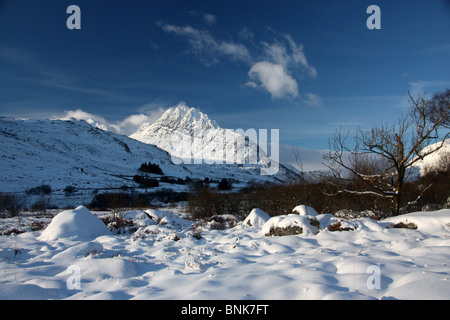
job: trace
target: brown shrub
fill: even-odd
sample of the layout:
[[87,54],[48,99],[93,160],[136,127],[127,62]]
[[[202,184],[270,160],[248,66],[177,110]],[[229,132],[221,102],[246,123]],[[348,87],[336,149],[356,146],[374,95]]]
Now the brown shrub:
[[336,221],[332,223],[327,227],[328,230],[333,232],[336,231],[354,231],[354,228],[348,227],[342,227],[341,221]]

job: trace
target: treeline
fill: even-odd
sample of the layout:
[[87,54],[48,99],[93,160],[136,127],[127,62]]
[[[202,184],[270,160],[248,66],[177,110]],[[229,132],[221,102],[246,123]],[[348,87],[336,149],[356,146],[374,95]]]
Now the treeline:
[[[324,182],[315,182],[311,183],[293,183],[281,185],[257,185],[243,189],[238,192],[223,193],[206,185],[196,190],[191,190],[188,196],[188,209],[194,218],[205,218],[225,214],[231,214],[244,219],[253,208],[259,208],[273,216],[291,213],[293,208],[300,204],[310,205],[320,213],[329,213],[346,212],[350,214],[372,211],[374,217],[381,218],[391,216],[391,199],[377,196],[372,194],[362,194],[342,193],[332,196],[326,195],[328,184]],[[403,213],[426,210],[436,210],[444,208],[450,208],[450,155],[442,161],[438,167],[428,169],[418,180],[405,182],[400,212]],[[347,187],[358,190],[364,186],[358,186],[361,182],[357,180],[349,181]]]
[[141,163],[140,169],[139,167],[138,171],[147,173],[151,173],[159,175],[163,175],[163,172],[159,165],[151,163],[152,162],[147,162],[142,164]]
[[151,192],[144,193],[136,192],[117,191],[109,192],[99,193],[94,196],[91,202],[88,206],[90,209],[97,210],[109,210],[119,208],[147,208],[156,206],[160,203],[166,203],[164,204],[186,201],[188,197],[188,192],[176,192],[170,189],[161,189]]

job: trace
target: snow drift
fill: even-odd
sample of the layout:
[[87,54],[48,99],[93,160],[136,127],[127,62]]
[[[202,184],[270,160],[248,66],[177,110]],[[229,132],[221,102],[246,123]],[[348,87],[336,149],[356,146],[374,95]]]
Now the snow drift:
[[71,238],[81,240],[86,240],[110,234],[109,230],[103,222],[83,206],[80,206],[75,209],[63,211],[54,217],[52,221],[42,233],[38,240],[47,241],[54,241],[63,238]]
[[[244,223],[222,230],[201,226],[201,237],[196,238],[193,233],[195,222],[187,219],[182,206],[160,210],[134,211],[127,216],[143,225],[133,234],[110,234],[86,208],[64,211],[57,215],[45,230],[0,237],[0,299],[147,299],[200,300],[204,299],[257,300],[346,299],[450,299],[450,269],[448,263],[450,256],[450,209],[428,212],[417,212],[378,221],[367,218],[345,219],[328,214],[321,214],[316,217],[292,214],[270,218],[262,226],[258,227],[267,217],[263,211],[254,209],[249,213],[248,220],[253,222],[253,226]],[[289,236],[265,236],[264,231],[273,227],[298,226],[311,231]],[[341,222],[343,227],[351,226],[352,231],[331,231],[326,227],[335,222]],[[391,226],[400,223],[416,223],[417,229],[396,228]],[[309,226],[311,221],[320,222],[320,226],[315,229]],[[46,242],[42,239],[58,239]]]

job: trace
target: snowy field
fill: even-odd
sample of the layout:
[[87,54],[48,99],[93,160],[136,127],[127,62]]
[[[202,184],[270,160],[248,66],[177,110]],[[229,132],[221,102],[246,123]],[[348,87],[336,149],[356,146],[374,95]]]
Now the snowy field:
[[[126,217],[134,220],[138,228],[134,232],[126,234],[113,234],[97,217],[108,213],[92,213],[82,206],[75,209],[61,212],[52,219],[43,217],[38,221],[30,217],[3,219],[0,223],[2,227],[16,228],[33,222],[46,225],[44,230],[0,236],[0,299],[114,299],[265,300],[322,299],[450,299],[450,209],[431,212],[418,212],[380,221],[364,218],[341,221],[340,228],[350,231],[331,231],[326,227],[342,219],[327,214],[314,217],[321,223],[314,226],[308,225],[308,215],[316,216],[314,210],[298,210],[296,214],[268,219],[263,212],[255,209],[246,221],[222,230],[214,229],[211,223],[201,225],[187,219],[182,207],[160,210],[130,211]],[[267,231],[276,226],[301,226],[303,231],[300,235],[280,236],[265,236]],[[399,222],[416,224],[417,229],[391,228]]]

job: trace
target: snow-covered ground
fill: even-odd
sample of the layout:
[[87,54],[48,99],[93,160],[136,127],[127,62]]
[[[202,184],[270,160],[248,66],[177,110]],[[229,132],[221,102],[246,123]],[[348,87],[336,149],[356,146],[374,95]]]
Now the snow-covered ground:
[[[83,207],[61,212],[53,218],[40,217],[40,223],[47,227],[43,230],[0,236],[0,299],[235,299],[239,300],[252,299],[450,299],[450,209],[431,212],[417,212],[376,222],[368,218],[345,220],[327,214],[317,215],[307,207],[298,207],[295,215],[270,218],[260,210],[253,210],[249,218],[233,227],[222,230],[212,228],[213,224],[200,224],[187,219],[182,206],[161,210],[131,211],[126,214],[126,218],[135,220],[138,230],[127,234],[113,234],[98,221],[97,217],[108,213],[92,213]],[[320,225],[298,235],[282,236],[266,236],[264,231],[276,224],[285,226],[307,223],[308,219],[320,221]],[[0,224],[15,227],[35,221],[32,217],[22,217],[19,222],[17,218],[1,219]],[[330,231],[326,227],[341,220],[341,227],[354,231]],[[418,229],[391,228],[399,222],[416,224]],[[314,217],[309,217],[308,212],[313,212]]]

